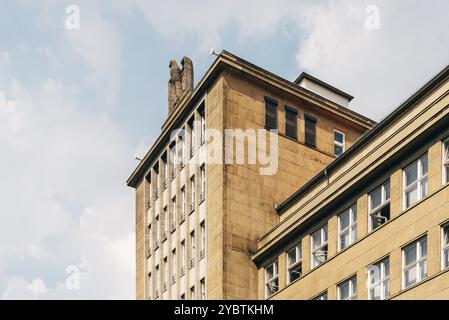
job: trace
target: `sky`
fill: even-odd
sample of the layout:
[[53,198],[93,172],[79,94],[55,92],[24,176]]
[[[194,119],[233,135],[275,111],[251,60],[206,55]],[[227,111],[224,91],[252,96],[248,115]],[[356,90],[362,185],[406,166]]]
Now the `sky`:
[[208,54],[212,47],[218,52],[225,49],[292,82],[303,70],[355,96],[349,108],[379,121],[449,63],[449,2],[444,0],[418,1],[412,0],[268,1],[190,1],[92,0],[88,1],[38,0],[3,0],[0,14],[0,219],[0,299],[135,299],[135,239],[134,194],[125,181],[137,164],[135,157],[143,157],[160,132],[161,126],[167,115],[167,85],[170,59],[189,56],[193,61],[197,83],[215,59]]

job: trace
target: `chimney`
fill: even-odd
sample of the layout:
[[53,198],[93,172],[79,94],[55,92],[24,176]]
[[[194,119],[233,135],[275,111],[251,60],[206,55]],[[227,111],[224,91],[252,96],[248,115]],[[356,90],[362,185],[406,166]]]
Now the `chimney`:
[[184,57],[181,62],[182,68],[181,70],[175,60],[171,60],[169,65],[170,73],[170,79],[168,82],[168,112],[169,114],[175,110],[180,100],[187,94],[193,91],[194,79],[193,64],[190,58]]

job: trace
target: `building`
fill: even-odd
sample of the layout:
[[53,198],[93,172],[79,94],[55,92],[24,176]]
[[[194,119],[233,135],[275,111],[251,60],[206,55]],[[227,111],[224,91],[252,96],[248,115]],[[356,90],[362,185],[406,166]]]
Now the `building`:
[[183,58],[181,69],[174,60],[170,62],[170,78],[168,84],[168,115],[159,137],[129,178],[127,184],[136,189],[136,295],[138,299],[257,299],[264,284],[260,280],[266,262],[277,254],[268,249],[270,230],[283,225],[285,215],[280,214],[276,207],[285,200],[348,149],[366,132],[374,127],[375,122],[349,109],[351,96],[305,73],[294,82],[288,81],[223,50],[194,89],[193,65],[189,58]]
[[408,99],[384,120],[362,136],[344,153],[276,207],[280,222],[260,239],[257,250],[252,257],[259,270],[258,299],[449,299],[449,76],[449,66]]

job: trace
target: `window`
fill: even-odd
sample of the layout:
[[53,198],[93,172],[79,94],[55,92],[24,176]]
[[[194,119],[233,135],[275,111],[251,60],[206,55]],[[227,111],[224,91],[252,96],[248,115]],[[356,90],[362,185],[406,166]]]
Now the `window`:
[[181,169],[184,168],[185,164],[185,158],[186,148],[185,143],[184,139],[185,140],[183,136],[181,136],[179,137],[181,144],[181,160],[180,165]]
[[278,262],[277,260],[265,268],[265,281],[266,297],[269,297],[277,292],[279,288],[278,269]]
[[442,227],[442,254],[441,252],[442,260],[442,269],[445,269],[449,267],[449,224],[447,224]]
[[404,289],[408,287],[421,281],[427,277],[427,237],[425,236],[402,249],[403,255],[403,287]]
[[165,189],[167,188],[168,174],[169,169],[168,168],[168,162],[165,154],[165,157],[163,159],[163,168],[164,172],[163,189]]
[[327,226],[327,224],[311,235],[312,257],[312,269],[327,261],[328,251],[327,227]]
[[204,221],[200,223],[201,239],[200,256],[200,260],[204,258],[205,257],[206,243],[206,234],[205,223]]
[[195,176],[193,176],[190,178],[191,196],[191,206],[190,211],[193,212],[195,208]]
[[443,184],[449,183],[449,139],[443,143]]
[[372,191],[369,195],[369,232],[377,228],[386,222],[390,219],[390,181],[388,181],[383,184]]
[[277,102],[273,99],[266,97],[265,100],[265,127],[268,129],[277,129],[278,127],[277,112]]
[[172,202],[172,218],[171,231],[174,231],[176,227],[177,215],[177,208],[176,197],[173,197]]
[[176,176],[176,167],[177,163],[176,152],[176,144],[174,144],[171,148],[170,150],[172,162],[172,178],[173,180]]
[[200,131],[201,140],[201,144],[202,146],[205,142],[206,124],[205,114],[205,110],[204,103],[203,105],[199,110],[201,124],[200,128],[201,132]]
[[172,252],[172,269],[173,279],[172,283],[174,283],[176,278],[177,270],[177,260],[176,249],[173,249]]
[[156,274],[156,290],[159,290],[160,286],[160,271],[159,266],[158,264],[155,268]]
[[195,123],[193,119],[192,120],[190,124],[190,157],[194,157],[193,156],[195,152]]
[[201,185],[201,190],[200,199],[200,203],[204,201],[205,199],[206,183],[206,179],[205,166],[204,164],[200,167]]
[[153,289],[152,278],[151,272],[149,272],[148,275],[148,283],[149,292],[148,294],[150,300],[151,298],[151,294]]
[[196,286],[192,286],[190,289],[190,294],[191,300],[196,300],[195,287]]
[[181,207],[182,211],[181,213],[184,217],[185,213],[186,205],[186,200],[185,187],[182,187],[181,189],[182,205],[182,209]]
[[342,213],[338,216],[339,232],[339,247],[338,245],[339,251],[344,249],[356,241],[357,237],[357,212],[356,205],[354,205]]
[[185,240],[182,240],[181,243],[181,276],[183,276],[185,272],[186,262],[186,253]]
[[305,143],[310,146],[315,147],[316,147],[316,125],[317,121],[315,118],[308,115],[305,115]]
[[206,289],[205,278],[202,278],[200,281],[200,290],[201,300],[206,300]]
[[191,253],[191,263],[190,268],[193,268],[194,266],[196,254],[196,250],[195,235],[195,231],[192,231],[190,234]]
[[354,276],[349,279],[339,284],[337,287],[338,300],[356,300],[357,298],[357,285],[356,276]]
[[164,276],[163,283],[164,281],[164,291],[168,290],[167,289],[167,284],[169,275],[168,264],[167,258],[166,256],[163,260]]
[[339,156],[345,151],[345,134],[337,130],[334,130],[334,155],[338,157]]
[[297,139],[297,120],[298,114],[296,110],[289,108],[286,105],[285,110],[285,134],[289,137],[294,138],[292,139]]
[[287,252],[287,284],[289,284],[302,276],[302,256],[301,243],[297,244],[294,248]]
[[164,222],[163,226],[164,230],[164,240],[167,237],[169,221],[168,210],[167,206],[166,205],[163,209],[163,216]]
[[425,154],[404,169],[404,209],[406,209],[412,205],[426,196],[428,192],[428,161],[427,154]]
[[160,238],[160,221],[159,216],[158,214],[155,218],[156,224],[156,240],[159,240]]
[[389,257],[383,260],[368,267],[368,300],[384,300],[389,297]]
[[324,292],[312,299],[313,300],[319,300],[323,301],[328,300],[328,294],[326,290],[325,292]]

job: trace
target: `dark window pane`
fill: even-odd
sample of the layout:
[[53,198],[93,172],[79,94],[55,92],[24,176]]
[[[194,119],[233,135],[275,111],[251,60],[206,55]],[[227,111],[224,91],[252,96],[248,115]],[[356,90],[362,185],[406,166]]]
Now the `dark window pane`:
[[316,147],[316,119],[312,117],[305,115],[305,143],[311,146]]
[[297,113],[287,109],[285,111],[286,123],[285,134],[288,136],[292,138],[297,139]]
[[267,100],[265,102],[265,126],[269,129],[276,129],[278,128],[277,119],[277,104],[271,101]]

